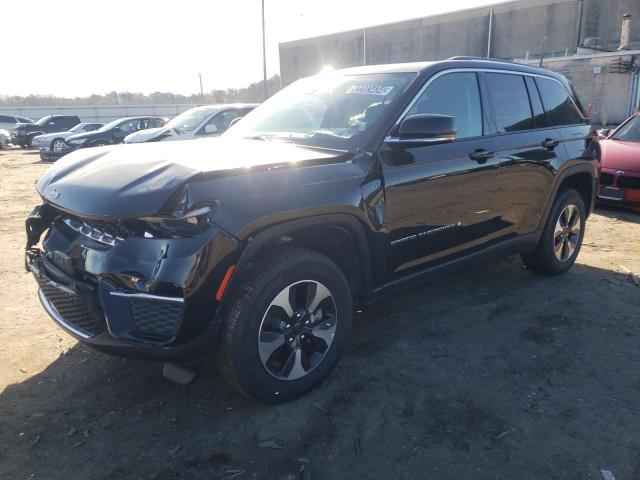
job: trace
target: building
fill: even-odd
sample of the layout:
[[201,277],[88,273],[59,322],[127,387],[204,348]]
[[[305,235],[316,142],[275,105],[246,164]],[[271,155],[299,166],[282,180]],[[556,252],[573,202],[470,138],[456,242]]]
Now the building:
[[[318,72],[326,65],[341,68],[360,65],[436,60],[458,55],[466,55],[509,59],[538,65],[541,57],[543,66],[563,73],[572,80],[583,103],[592,107],[594,123],[619,122],[640,106],[639,90],[640,48],[640,0],[515,0],[482,7],[294,41],[280,44],[280,68],[283,85]],[[621,44],[623,17],[630,14],[625,20],[628,32],[623,50],[617,51]]]

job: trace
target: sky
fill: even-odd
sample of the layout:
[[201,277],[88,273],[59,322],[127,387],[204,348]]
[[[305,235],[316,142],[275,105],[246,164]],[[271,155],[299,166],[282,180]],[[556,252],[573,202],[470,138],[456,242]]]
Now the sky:
[[[148,93],[160,91],[188,94],[199,92],[198,72],[202,74],[204,90],[240,88],[262,79],[261,0],[32,0],[11,2],[11,8],[5,8],[1,27],[3,42],[4,59],[0,64],[0,95],[48,94],[69,97],[103,94],[112,90]],[[265,0],[267,76],[279,73],[278,44],[282,42],[489,4],[493,2],[481,0],[278,0]]]

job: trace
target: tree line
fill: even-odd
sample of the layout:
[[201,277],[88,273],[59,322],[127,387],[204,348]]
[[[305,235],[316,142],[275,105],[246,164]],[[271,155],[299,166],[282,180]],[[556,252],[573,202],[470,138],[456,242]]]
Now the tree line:
[[[72,98],[49,95],[38,95],[18,96],[0,95],[0,106],[75,106],[98,105],[128,105],[173,104],[203,104],[200,92],[189,95],[176,94],[171,92],[155,92],[148,94],[136,92],[119,92],[113,91],[102,95],[94,94],[89,96]],[[264,101],[264,81],[259,81],[240,89],[231,88],[224,90],[213,90],[204,94],[204,104],[245,102],[250,103],[258,103]],[[267,80],[267,91],[269,97],[281,89],[280,75],[275,75]]]

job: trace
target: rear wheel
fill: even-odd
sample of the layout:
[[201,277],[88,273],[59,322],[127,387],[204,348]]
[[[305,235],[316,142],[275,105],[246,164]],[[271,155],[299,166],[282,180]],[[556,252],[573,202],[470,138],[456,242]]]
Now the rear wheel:
[[540,241],[535,250],[522,254],[522,260],[528,268],[538,273],[550,275],[555,275],[563,273],[570,269],[576,259],[581,247],[585,229],[586,211],[582,197],[577,191],[571,188],[567,188],[559,193],[551,210]]
[[224,319],[223,331],[218,352],[218,365],[222,374],[232,386],[244,394],[266,402],[280,402],[300,395],[314,387],[329,374],[337,362],[351,328],[352,312],[352,299],[348,282],[338,267],[326,257],[302,248],[288,247],[259,262],[245,276],[245,281],[237,291]]

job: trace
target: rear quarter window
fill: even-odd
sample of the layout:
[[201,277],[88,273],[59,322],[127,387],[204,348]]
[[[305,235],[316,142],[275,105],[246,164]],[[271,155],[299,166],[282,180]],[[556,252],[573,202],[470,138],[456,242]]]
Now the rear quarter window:
[[585,122],[584,118],[573,101],[568,91],[559,83],[550,79],[538,77],[535,80],[539,90],[544,107],[548,115],[551,126],[557,126],[581,124]]
[[486,73],[484,77],[492,107],[498,132],[502,133],[533,129],[534,125],[529,97],[523,76],[514,74],[490,73]]

